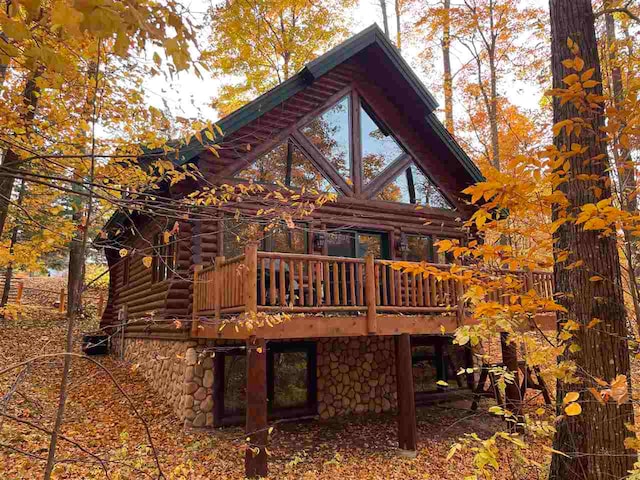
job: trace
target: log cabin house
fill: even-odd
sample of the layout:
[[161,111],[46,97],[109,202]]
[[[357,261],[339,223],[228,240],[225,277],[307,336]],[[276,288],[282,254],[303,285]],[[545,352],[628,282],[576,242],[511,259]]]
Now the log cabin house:
[[[116,214],[106,226],[105,252],[112,270],[108,302],[101,324],[113,333],[112,350],[140,365],[140,369],[188,427],[214,427],[243,422],[258,453],[247,452],[247,476],[266,473],[266,427],[270,418],[318,416],[322,419],[354,413],[398,411],[400,449],[416,450],[415,405],[472,385],[473,375],[465,379],[455,373],[471,362],[470,351],[454,346],[450,335],[465,318],[459,288],[452,282],[408,275],[391,269],[385,259],[447,264],[452,260],[433,249],[437,239],[466,237],[461,223],[474,212],[460,191],[483,178],[478,169],[438,120],[435,100],[379,28],[372,26],[305,66],[298,74],[218,122],[223,135],[216,152],[194,141],[181,151],[175,163],[196,163],[207,185],[260,184],[268,191],[276,182],[290,191],[331,192],[336,198],[291,222],[263,229],[256,210],[269,208],[262,195],[222,205],[205,219]],[[290,314],[287,321],[250,330],[223,321],[247,314]],[[180,198],[203,186],[192,184],[166,189],[171,198]],[[535,273],[535,287],[551,292],[550,275]],[[452,383],[446,393],[436,383],[439,379]],[[152,266],[147,268],[141,259],[153,252]],[[118,250],[125,247],[131,253],[121,260]]]

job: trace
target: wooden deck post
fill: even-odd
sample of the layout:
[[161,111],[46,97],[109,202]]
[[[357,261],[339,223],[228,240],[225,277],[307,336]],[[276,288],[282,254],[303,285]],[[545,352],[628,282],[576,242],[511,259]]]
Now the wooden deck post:
[[23,281],[19,281],[17,285],[16,304],[21,305],[21,300],[23,293],[24,286],[24,282]]
[[[503,363],[508,371],[514,374],[514,383],[506,383],[505,396],[505,406],[509,411],[513,413],[518,422],[521,422],[522,410],[522,400],[520,390],[517,344],[507,342],[508,336],[507,332],[501,332],[501,346]],[[512,424],[512,427],[517,430],[516,426]]]
[[65,309],[65,298],[66,296],[65,289],[63,286],[60,291],[59,311],[60,313],[64,313]]
[[414,453],[417,449],[417,429],[414,390],[412,368],[412,360],[410,339],[410,335],[405,333],[395,337],[396,367],[397,396],[398,408],[398,415],[399,449]]
[[367,309],[367,330],[369,334],[375,334],[377,331],[376,295],[375,261],[372,253],[367,253],[365,257],[365,294]]
[[250,315],[257,313],[257,282],[258,268],[257,255],[258,247],[257,243],[251,243],[245,247],[245,311]]
[[266,341],[252,336],[247,341],[247,381],[246,396],[247,400],[246,417],[246,427],[245,431],[248,439],[247,449],[245,455],[245,476],[248,478],[267,477],[267,458],[266,449],[268,437],[267,410],[267,362]]
[[199,279],[199,275],[203,267],[199,264],[194,265],[193,280],[192,310],[191,336],[198,336],[198,330],[199,318],[198,314],[202,307],[201,300],[201,291],[202,285],[198,284]]
[[220,320],[221,316],[222,287],[222,276],[221,271],[222,265],[225,260],[225,256],[217,256],[215,259],[215,266],[213,288],[214,309],[215,315],[215,320]]

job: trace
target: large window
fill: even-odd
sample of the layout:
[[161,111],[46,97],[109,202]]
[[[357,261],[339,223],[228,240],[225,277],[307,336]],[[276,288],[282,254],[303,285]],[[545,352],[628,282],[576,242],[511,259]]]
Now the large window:
[[452,209],[451,205],[445,198],[439,190],[416,166],[412,164],[406,170],[402,172],[392,181],[385,186],[376,196],[377,199],[382,200],[413,204],[426,206],[437,208]]
[[274,149],[258,158],[253,164],[236,174],[235,177],[256,182],[271,184],[280,183],[288,187],[303,188],[307,191],[326,192],[335,192],[334,188],[291,140],[279,145]]
[[345,194],[355,194],[364,197],[402,203],[449,209],[453,207],[437,186],[431,180],[420,158],[412,158],[408,144],[404,144],[384,122],[384,118],[354,90],[303,124],[282,143],[236,174],[238,178],[264,183],[279,184],[308,191],[337,193],[338,188]]
[[154,282],[161,282],[171,277],[175,270],[177,262],[177,251],[178,237],[174,234],[169,235],[166,231],[154,235],[154,243],[153,250],[154,252],[152,264],[152,278]]
[[362,161],[363,180],[365,184],[369,182],[377,176],[403,153],[402,149],[388,130],[382,124],[378,119],[374,120],[374,116],[371,109],[362,104],[360,110]]
[[[316,347],[314,342],[303,341],[299,342],[269,342],[267,349],[267,372],[268,408],[271,415],[278,416],[303,415],[315,413],[316,407]],[[219,391],[216,398],[223,397],[223,416],[240,422],[246,407],[246,353],[241,347],[217,354],[223,356],[224,368],[224,379],[222,396]]]
[[310,140],[329,163],[331,163],[336,170],[344,179],[351,179],[351,172],[350,129],[349,125],[350,121],[349,113],[350,103],[349,96],[346,96],[322,114],[313,120],[302,129],[302,133]]

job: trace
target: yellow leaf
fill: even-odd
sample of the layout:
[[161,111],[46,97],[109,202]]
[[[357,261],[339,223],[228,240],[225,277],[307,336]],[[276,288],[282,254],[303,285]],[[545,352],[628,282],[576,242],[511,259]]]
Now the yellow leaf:
[[123,248],[119,250],[119,253],[120,257],[124,257],[128,255],[128,250],[124,248]]
[[604,278],[598,275],[593,275],[595,276],[591,276],[589,279],[590,282],[595,282],[602,281]]
[[435,383],[440,386],[448,387],[449,385],[448,383],[442,380],[439,380]]
[[256,350],[258,354],[261,354],[263,351],[262,347],[258,347]]
[[150,268],[152,264],[152,257],[150,256],[145,256],[142,260],[143,265],[147,268]]
[[570,392],[565,395],[565,396],[563,400],[563,404],[567,404],[569,403],[576,402],[579,398],[580,394],[577,392]]
[[570,403],[570,404],[566,406],[564,412],[569,416],[576,416],[581,414],[582,410],[581,406],[577,403]]
[[574,60],[574,69],[577,71],[582,71],[584,67],[584,62],[582,58],[576,56]]
[[594,67],[590,69],[586,70],[581,76],[580,78],[582,82],[587,82],[585,81],[590,80],[593,75],[595,71]]

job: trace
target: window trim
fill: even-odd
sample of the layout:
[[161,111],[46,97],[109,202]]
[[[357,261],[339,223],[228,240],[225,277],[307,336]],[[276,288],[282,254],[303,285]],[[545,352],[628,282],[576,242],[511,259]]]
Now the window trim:
[[[317,342],[310,340],[288,342],[276,341],[267,342],[267,377],[268,419],[293,418],[317,414],[318,397],[317,392]],[[305,405],[298,407],[287,407],[273,408],[275,377],[273,353],[301,352],[307,352],[307,401]],[[225,393],[225,360],[227,356],[246,356],[246,351],[241,344],[235,348],[229,347],[225,352],[217,352],[214,361],[214,384],[213,388],[214,406],[214,426],[225,426],[241,424],[245,421],[246,408],[239,411],[225,413],[224,399]]]

